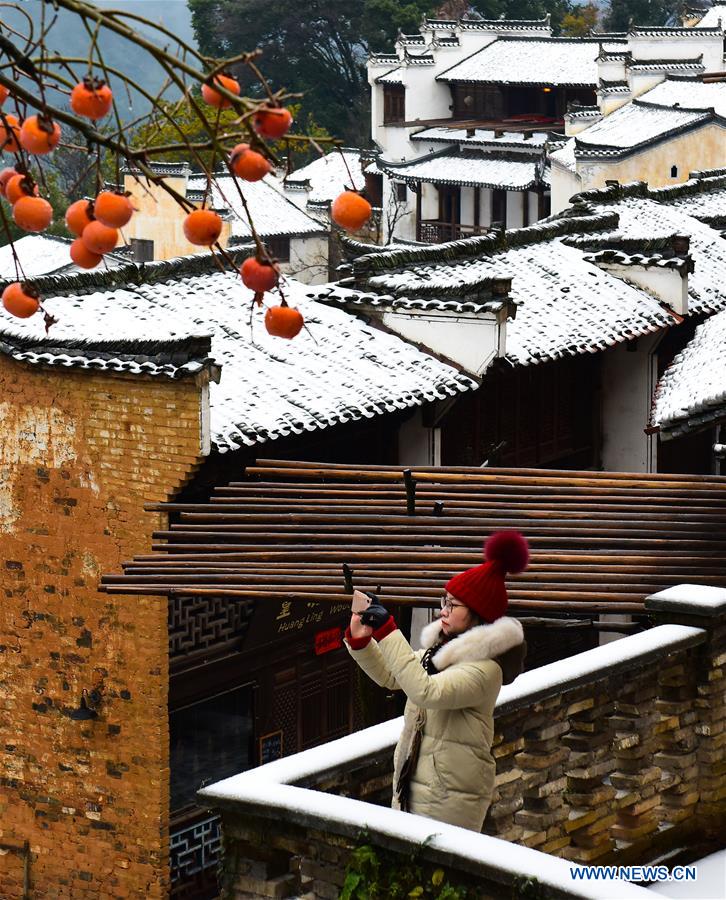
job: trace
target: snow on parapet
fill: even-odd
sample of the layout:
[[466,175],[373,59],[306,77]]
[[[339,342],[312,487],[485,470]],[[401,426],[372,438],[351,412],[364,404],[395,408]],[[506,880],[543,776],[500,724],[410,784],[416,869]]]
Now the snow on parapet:
[[692,612],[696,611],[708,615],[723,615],[726,611],[726,589],[712,586],[689,584],[680,584],[660,591],[646,598],[646,608],[665,610],[676,612]]
[[[334,770],[349,767],[352,763],[390,753],[400,734],[403,720],[399,718],[240,774],[204,788],[198,794],[210,806],[250,806],[261,815],[309,825],[315,820],[325,823],[326,830],[347,834],[358,834],[364,830],[381,840],[401,840],[448,860],[454,867],[460,860],[470,872],[473,864],[479,864],[483,871],[504,873],[505,879],[530,877],[561,894],[610,900],[653,897],[647,890],[622,881],[573,883],[571,863],[545,853],[440,822],[357,800],[297,786]],[[526,673],[501,691],[497,709],[531,703],[533,699],[612,674],[613,667],[631,667],[707,639],[703,629],[672,625],[664,625]]]

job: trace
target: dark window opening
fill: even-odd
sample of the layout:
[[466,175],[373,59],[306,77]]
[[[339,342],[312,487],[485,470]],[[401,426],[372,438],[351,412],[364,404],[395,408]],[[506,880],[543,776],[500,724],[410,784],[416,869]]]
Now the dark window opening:
[[491,221],[492,226],[506,228],[507,220],[507,192],[502,189],[493,189],[492,194]]
[[365,190],[369,200],[374,207],[382,208],[383,182],[383,176],[375,173],[365,173]]
[[566,88],[559,86],[542,85],[532,86],[488,84],[455,83],[451,85],[453,105],[453,119],[464,119],[495,120],[514,117],[542,119],[544,123],[561,120],[569,104],[594,105],[596,101],[594,90],[587,88]]
[[279,262],[290,262],[290,237],[286,235],[266,237],[265,243],[270,254]]
[[405,86],[393,84],[391,85],[386,84],[383,88],[384,100],[384,125],[395,124],[399,124],[405,121]]
[[212,783],[242,771],[255,764],[252,751],[253,729],[252,687],[247,685],[196,703],[170,713],[171,808],[173,812],[195,805],[195,794],[203,783]]
[[400,202],[405,202],[407,199],[407,185],[404,183],[396,183],[395,186],[396,196],[396,200]]
[[670,171],[670,175],[673,179],[674,178],[678,177],[678,170],[677,166],[672,166]]
[[141,263],[149,262],[154,260],[154,244],[153,240],[136,238],[131,238],[129,242],[132,251],[134,262]]
[[547,192],[540,192],[538,195],[538,219],[545,218],[551,214],[551,193]]
[[439,222],[457,226],[460,222],[460,187],[452,187],[438,186],[439,212]]

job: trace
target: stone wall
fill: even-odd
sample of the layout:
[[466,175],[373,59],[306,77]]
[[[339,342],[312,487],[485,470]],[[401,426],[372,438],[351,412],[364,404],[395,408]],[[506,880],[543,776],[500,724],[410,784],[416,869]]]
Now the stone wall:
[[[688,843],[695,833],[723,841],[726,792],[725,736],[726,591],[702,587],[707,603],[691,603],[693,587],[677,598],[662,592],[648,602],[664,625],[525,674],[502,691],[495,716],[496,789],[484,829],[486,835],[537,851],[540,866],[523,856],[518,869],[513,846],[505,855],[484,836],[468,842],[467,852],[452,855],[445,842],[450,827],[387,809],[369,813],[371,807],[343,797],[386,805],[390,802],[391,743],[363,755],[361,748],[371,739],[361,734],[356,745],[331,744],[317,759],[340,759],[315,767],[315,758],[300,754],[298,765],[292,758],[207,788],[199,796],[222,809],[226,842],[225,897],[296,896],[295,891],[322,898],[336,897],[352,850],[364,842],[442,866],[450,883],[462,883],[475,870],[482,886],[504,886],[533,875],[564,896],[568,893],[552,874],[552,862],[567,867],[565,862],[635,864],[653,860],[658,854]],[[274,855],[274,868],[260,852],[271,815],[276,815],[275,837],[264,842],[265,852]],[[411,835],[413,826],[423,826],[421,839]]]
[[[0,356],[0,846],[0,897],[9,900],[23,896],[24,870],[32,897],[162,897],[168,890],[168,826],[167,607],[165,599],[106,595],[96,590],[102,572],[118,571],[121,561],[148,549],[153,530],[166,524],[162,515],[143,512],[143,502],[167,500],[200,463],[200,383],[192,379],[177,381],[28,366]],[[84,690],[97,718],[76,719]]]

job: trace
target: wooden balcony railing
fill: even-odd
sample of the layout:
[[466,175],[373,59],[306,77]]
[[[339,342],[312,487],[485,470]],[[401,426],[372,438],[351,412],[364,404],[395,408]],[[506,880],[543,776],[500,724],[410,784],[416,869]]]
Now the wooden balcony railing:
[[422,242],[435,244],[455,240],[462,238],[485,233],[488,229],[483,226],[475,226],[429,220],[424,220],[417,223],[417,240]]

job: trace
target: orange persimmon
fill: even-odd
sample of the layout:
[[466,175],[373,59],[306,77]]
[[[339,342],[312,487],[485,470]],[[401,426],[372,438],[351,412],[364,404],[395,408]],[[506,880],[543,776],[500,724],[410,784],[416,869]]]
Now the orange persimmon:
[[41,114],[30,116],[23,121],[18,139],[22,147],[30,153],[38,155],[44,155],[50,153],[59,144],[61,137],[61,130],[59,125],[46,116]]
[[[208,104],[219,109],[224,109],[228,108],[232,105],[231,101],[220,93],[211,85],[203,84],[201,90],[204,101]],[[216,74],[212,80],[213,84],[224,88],[231,93],[238,96],[240,93],[240,86],[236,79],[230,76],[222,74]]]
[[14,203],[12,212],[15,223],[25,231],[34,232],[44,231],[51,224],[53,217],[53,212],[51,204],[43,198],[34,196],[22,196]]
[[278,139],[285,135],[291,127],[293,120],[292,116],[288,109],[283,107],[279,107],[265,106],[258,110],[254,117],[254,126],[257,133],[266,138],[271,139]]
[[219,215],[208,209],[195,209],[185,217],[183,228],[186,239],[192,244],[202,246],[212,246],[220,236],[222,228],[222,221]]
[[134,209],[129,199],[125,194],[111,191],[101,191],[94,201],[94,214],[96,219],[109,227],[120,228],[127,224],[133,215]]
[[38,311],[40,305],[38,293],[26,283],[14,282],[7,286],[2,293],[2,302],[3,306],[8,313],[19,318],[28,318]]
[[277,267],[263,260],[259,260],[255,257],[250,257],[243,262],[240,271],[243,283],[254,292],[258,293],[262,293],[270,290],[277,285],[279,277],[279,272]]
[[118,233],[116,229],[105,225],[98,221],[94,220],[85,227],[81,235],[81,239],[86,248],[92,253],[98,255],[102,255],[109,252],[114,249],[118,241]]
[[267,308],[264,321],[266,329],[271,335],[289,339],[294,338],[300,331],[304,324],[304,319],[302,315],[298,310],[285,305],[278,305]]
[[104,81],[96,78],[87,77],[73,88],[70,98],[71,109],[78,115],[93,120],[98,120],[107,115],[111,108],[113,101],[112,91]]
[[0,116],[0,150],[12,153],[18,152],[19,146],[20,125],[18,119],[15,115],[7,113]]
[[230,161],[233,172],[239,177],[247,181],[254,182],[259,180],[272,171],[272,167],[268,160],[261,154],[251,149],[249,144],[241,143],[234,147],[230,157]]
[[336,197],[331,206],[331,215],[334,222],[347,231],[357,231],[367,222],[371,215],[372,209],[370,203],[358,193],[351,191],[345,191]]
[[98,265],[102,260],[102,255],[90,251],[85,244],[80,236],[72,242],[70,249],[70,256],[74,263],[80,267],[86,269],[91,269]]
[[93,221],[92,217],[93,208],[91,202],[85,199],[73,202],[67,209],[65,215],[65,222],[66,226],[70,232],[80,238],[86,226]]

